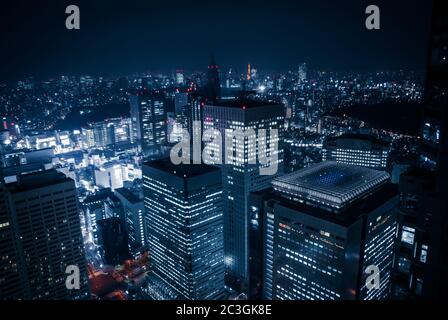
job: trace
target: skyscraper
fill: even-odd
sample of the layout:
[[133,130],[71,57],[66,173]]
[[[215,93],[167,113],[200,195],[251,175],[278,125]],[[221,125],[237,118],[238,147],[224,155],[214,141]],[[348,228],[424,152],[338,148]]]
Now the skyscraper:
[[214,55],[212,55],[208,66],[206,82],[205,89],[205,93],[206,99],[208,104],[212,104],[216,101],[221,97],[221,90],[219,72],[219,66],[216,64]]
[[115,143],[115,135],[113,123],[103,122],[93,123],[89,124],[87,128],[82,128],[83,143],[85,148],[90,148],[94,147],[98,148],[102,148],[106,147]]
[[183,70],[179,70],[181,69],[177,70],[176,71],[176,84],[179,85],[183,85],[185,81],[184,73]]
[[143,201],[128,189],[122,188],[114,191],[119,200],[120,199],[123,207],[124,213],[124,217],[131,246],[139,248],[145,245],[146,239],[145,235],[144,214],[144,205]]
[[141,144],[142,150],[147,156],[158,156],[162,151],[162,147],[166,141],[166,121],[165,98],[164,93],[150,92],[143,91],[130,96],[131,115],[133,131],[133,135],[137,141]]
[[424,106],[421,130],[422,139],[420,168],[401,176],[400,185],[402,198],[394,270],[394,284],[396,298],[416,298],[446,300],[448,296],[448,229],[448,132],[447,128],[448,94],[448,12],[445,2],[437,0],[433,2],[433,10],[424,98]]
[[[190,108],[188,116],[188,130],[192,141],[195,136],[201,136],[201,133],[204,127],[203,114],[205,102],[203,101],[203,97],[196,92],[190,93],[190,102],[189,106]],[[195,126],[194,123],[200,123],[200,126]]]
[[[278,104],[244,99],[222,102],[204,106],[204,130],[212,128],[217,129],[221,133],[224,153],[231,155],[231,162],[222,165],[223,198],[225,199],[224,206],[224,243],[226,274],[226,284],[238,291],[246,291],[248,278],[248,229],[249,225],[248,206],[248,196],[250,192],[268,187],[271,180],[283,172],[283,149],[282,145],[284,129],[284,107]],[[266,129],[267,142],[271,149],[271,157],[275,159],[271,165],[277,168],[274,175],[260,175],[260,169],[262,165],[254,160],[263,153],[259,138],[253,136],[262,129]],[[241,130],[248,133],[243,142],[233,138],[234,130]],[[276,141],[272,134],[271,129],[278,129],[278,137]],[[225,141],[230,139],[231,143],[226,144]],[[249,130],[254,130],[254,133],[249,133]],[[274,150],[276,142],[278,149]]]
[[223,223],[221,177],[219,169],[214,167],[202,165],[173,165],[169,159],[163,159],[145,163],[143,169],[143,175],[145,210],[148,244],[152,269],[156,275],[187,299],[197,300],[218,298],[224,291],[223,236]]
[[390,148],[390,144],[369,135],[355,134],[346,134],[341,136],[328,138],[323,142],[322,155],[323,161],[335,161],[341,163],[356,165],[379,170],[385,170],[388,163]]
[[443,1],[434,1],[432,22],[431,27],[431,32],[425,88],[424,97],[424,107],[421,128],[421,135],[423,139],[422,148],[422,161],[425,167],[431,169],[435,169],[439,163],[437,161],[439,156],[447,156],[447,153],[440,154],[441,151],[446,152],[446,142],[443,135],[446,134],[446,128],[447,100],[446,93],[448,90],[448,44],[446,27],[448,23],[447,15],[447,10],[444,6]]
[[6,191],[2,183],[0,181],[0,263],[0,300],[9,299],[23,299],[26,295],[26,279],[22,278],[23,270],[23,265],[19,264],[21,255],[19,247],[15,238],[15,229],[13,226],[13,216],[10,212]]
[[[389,296],[393,246],[396,229],[395,219],[398,202],[396,187],[389,183],[389,175],[385,172],[331,162],[322,162],[291,174],[277,178],[271,183],[274,187],[251,194],[251,294],[257,298],[288,300],[326,300],[383,299]],[[368,286],[369,281],[368,277],[374,269],[378,272],[378,286],[373,289]]]
[[299,67],[299,73],[298,71],[299,81],[301,82],[305,81],[307,78],[307,65],[306,63],[302,63]]
[[[22,279],[15,282],[15,288],[2,285],[0,296],[7,298],[36,299],[83,299],[88,298],[89,292],[87,278],[87,271],[82,238],[75,182],[54,170],[46,171],[19,176],[17,182],[5,185],[2,193],[2,197],[5,204],[7,216],[2,209],[1,235],[11,245],[5,249],[3,239],[1,250],[2,264],[7,260],[6,267],[14,278],[18,276]],[[66,267],[74,264],[80,271],[80,290],[69,290],[66,286]]]
[[85,218],[87,226],[87,228],[91,235],[91,240],[96,244],[100,244],[100,239],[97,226],[97,221],[101,220],[106,218],[105,208],[104,204],[107,200],[107,198],[113,194],[110,188],[106,188],[108,189],[103,189],[94,194],[87,197],[85,199],[82,203],[82,207],[85,214]]
[[126,231],[124,225],[119,217],[112,217],[97,221],[98,227],[101,240],[104,258],[106,263],[113,266],[117,265],[130,258],[130,255],[128,245],[128,236]]
[[175,114],[178,115],[183,115],[184,107],[188,105],[188,97],[187,93],[183,92],[176,92],[174,98],[175,110]]
[[392,277],[392,290],[393,298],[398,299],[410,299],[422,297],[424,278],[430,275],[424,273],[427,268],[430,235],[428,231],[428,223],[433,215],[437,213],[433,204],[436,199],[436,173],[416,167],[401,175],[399,183],[400,199],[400,203],[397,220],[398,224],[397,238],[395,244],[395,254]]

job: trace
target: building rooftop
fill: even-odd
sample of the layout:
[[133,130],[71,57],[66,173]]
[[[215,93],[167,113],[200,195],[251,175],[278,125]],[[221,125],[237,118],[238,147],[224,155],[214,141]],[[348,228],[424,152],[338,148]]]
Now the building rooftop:
[[354,147],[363,149],[364,147],[369,149],[373,147],[384,148],[389,149],[390,143],[379,139],[371,135],[365,134],[347,133],[349,134],[345,134],[335,137],[330,137],[326,139],[324,143],[324,147],[326,146],[335,145],[339,147],[348,148],[353,148],[354,142],[358,142],[358,144]]
[[191,165],[186,164],[174,165],[168,157],[164,159],[157,160],[146,162],[144,165],[176,176],[182,178],[189,178],[202,175],[210,172],[219,171],[218,167],[202,164],[189,164]]
[[53,169],[50,170],[35,172],[17,176],[17,182],[6,184],[7,189],[11,192],[21,192],[28,191],[41,188],[52,185],[73,181],[72,179],[68,178],[63,174]]
[[219,100],[218,102],[210,106],[224,107],[246,109],[251,109],[260,107],[271,106],[280,106],[280,104],[275,102],[261,100],[249,99],[233,99],[229,100]]
[[391,183],[386,183],[373,192],[366,195],[362,198],[362,201],[357,201],[346,207],[341,210],[330,210],[324,206],[318,206],[286,197],[272,188],[259,191],[253,193],[276,201],[281,206],[307,215],[343,226],[349,226],[359,219],[359,217],[374,210],[380,206],[394,200],[398,194],[398,186]]
[[132,192],[129,189],[125,188],[120,188],[115,190],[115,192],[119,194],[128,201],[133,204],[141,202],[143,200],[141,200]]
[[371,169],[329,161],[320,163],[290,174],[275,179],[272,183],[274,189],[279,192],[295,199],[309,203],[313,203],[319,206],[328,207],[330,211],[337,211],[374,190],[388,181],[390,177],[388,173]]
[[112,192],[110,188],[105,188],[98,191],[94,194],[87,196],[83,202],[84,203],[88,203],[102,201],[106,200],[108,197],[112,195]]

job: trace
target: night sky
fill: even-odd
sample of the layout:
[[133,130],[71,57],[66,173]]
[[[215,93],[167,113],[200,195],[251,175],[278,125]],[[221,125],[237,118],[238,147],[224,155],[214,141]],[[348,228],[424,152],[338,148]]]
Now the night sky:
[[[179,68],[189,71],[205,70],[211,52],[215,53],[218,64],[224,68],[233,67],[242,72],[249,61],[263,71],[284,71],[296,67],[305,60],[312,69],[343,71],[374,71],[403,69],[421,71],[425,69],[430,15],[430,1],[378,0],[274,0],[205,1],[201,0],[180,1],[138,0],[117,1],[41,0],[36,1],[9,0],[0,2],[1,49],[0,54],[0,80],[11,80],[26,76],[41,78],[56,76],[63,74],[121,75],[144,71],[158,71],[169,72]],[[381,31],[368,31],[365,27],[365,8],[370,4],[377,4],[381,10]],[[81,30],[65,30],[65,7],[70,4],[79,5],[81,13]]]

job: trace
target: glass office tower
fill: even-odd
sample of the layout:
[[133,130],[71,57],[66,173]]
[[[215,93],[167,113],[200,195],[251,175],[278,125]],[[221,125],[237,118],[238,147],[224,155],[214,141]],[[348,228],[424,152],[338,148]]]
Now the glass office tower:
[[[0,278],[1,287],[0,298],[33,300],[50,299],[87,299],[89,295],[87,268],[83,245],[76,188],[74,181],[55,170],[49,170],[41,172],[18,176],[17,182],[4,185],[1,198],[1,208],[0,235],[2,240],[0,247],[0,265],[5,264],[7,272],[2,274]],[[76,290],[69,290],[66,286],[66,267],[73,264],[80,269],[80,288]],[[10,279],[14,280],[14,284],[8,283]]]
[[[249,275],[249,251],[248,231],[249,225],[248,196],[250,192],[263,189],[269,186],[270,180],[283,173],[283,150],[284,122],[285,110],[283,105],[267,102],[242,99],[218,102],[214,105],[204,105],[204,130],[212,128],[220,131],[222,139],[222,146],[216,145],[216,140],[210,143],[211,147],[223,151],[222,161],[226,162],[221,166],[222,172],[224,207],[224,243],[226,274],[226,285],[234,289],[238,292],[243,292],[247,291]],[[267,141],[271,149],[271,155],[276,162],[269,165],[276,168],[274,175],[260,175],[260,169],[263,165],[257,160],[262,152],[258,134],[260,129],[266,129]],[[235,130],[245,131],[252,129],[253,133],[247,135],[242,142],[233,136]],[[278,129],[278,138],[271,136],[270,129]],[[225,161],[225,154],[230,155],[230,161]],[[276,142],[277,148],[273,150]]]
[[144,201],[146,214],[147,241],[149,249],[152,272],[185,298],[193,300],[215,299],[220,297],[224,289],[223,236],[222,190],[220,170],[215,167],[200,165],[173,165],[169,159],[163,159],[145,163],[143,169]]
[[144,153],[149,156],[158,156],[163,152],[162,149],[167,140],[166,133],[166,121],[165,98],[164,93],[150,92],[143,91],[130,96],[131,115],[132,125],[132,133],[135,140],[139,142]]
[[[288,300],[326,300],[383,299],[389,296],[390,286],[390,271],[392,263],[394,238],[396,230],[396,209],[398,202],[396,187],[389,183],[389,175],[385,172],[333,162],[323,162],[274,180],[271,188],[251,194],[250,210],[252,211],[251,230],[251,296],[257,298]],[[377,267],[379,272],[378,286],[371,290],[367,284],[371,266]]]

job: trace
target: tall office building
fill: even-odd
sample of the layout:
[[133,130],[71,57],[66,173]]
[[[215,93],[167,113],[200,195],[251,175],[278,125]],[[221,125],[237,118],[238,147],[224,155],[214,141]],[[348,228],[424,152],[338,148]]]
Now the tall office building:
[[99,127],[99,128],[103,127],[103,134],[98,135],[99,138],[96,142],[97,145],[101,145],[107,146],[122,142],[131,142],[131,129],[132,127],[130,118],[112,118],[94,125]]
[[124,230],[126,229],[126,220],[124,214],[124,210],[122,204],[120,200],[116,195],[116,193],[112,193],[104,202],[104,206],[105,218],[119,218],[123,226]]
[[[204,128],[204,123],[203,114],[205,104],[204,99],[200,94],[194,92],[189,95],[190,104],[189,102],[188,118],[187,122],[189,134],[192,142],[195,136],[200,136]],[[200,123],[200,126],[195,126],[194,123]]]
[[178,115],[183,115],[184,107],[188,105],[188,94],[184,92],[176,92],[174,98],[175,110],[175,114]]
[[182,115],[176,116],[175,113],[167,113],[167,139],[169,143],[176,143],[182,141],[183,137],[184,130],[188,130],[189,125],[188,124],[188,118],[184,115]]
[[140,248],[144,246],[146,241],[145,233],[144,214],[144,205],[143,200],[138,197],[128,189],[123,188],[115,190],[115,194],[120,201],[123,207],[125,220],[130,243],[131,247]]
[[428,61],[424,97],[424,107],[421,128],[421,135],[423,139],[422,150],[422,158],[423,166],[431,170],[436,169],[440,151],[445,150],[444,156],[447,156],[446,151],[447,146],[444,137],[446,133],[447,98],[446,94],[448,90],[448,41],[446,37],[448,33],[447,28],[448,21],[446,8],[443,1],[438,0],[434,1]]
[[211,57],[206,76],[205,92],[205,96],[208,104],[212,104],[218,100],[221,96],[221,89],[219,71],[219,66],[216,64],[214,54]]
[[356,165],[379,170],[385,170],[387,166],[390,150],[390,144],[375,138],[373,136],[360,134],[346,134],[336,137],[331,137],[326,139],[323,144],[322,153],[323,161],[335,161],[341,163]]
[[[0,230],[2,238],[1,247],[1,265],[5,264],[9,276],[4,278],[3,270],[0,276],[0,298],[34,299],[86,299],[89,295],[86,260],[84,254],[75,182],[54,170],[43,171],[19,176],[17,182],[5,185],[2,194],[2,218]],[[66,286],[66,267],[73,264],[80,269],[80,290],[69,290]]]
[[98,148],[102,148],[106,147],[115,143],[115,136],[113,123],[103,122],[98,122],[96,123],[91,123],[86,127],[82,129],[82,135],[84,148],[90,148],[94,147]]
[[82,139],[82,144],[83,148],[87,149],[95,147],[94,131],[93,128],[86,127],[88,128],[83,128],[81,129]]
[[85,199],[82,203],[82,208],[84,212],[88,232],[90,233],[92,242],[98,245],[99,241],[99,237],[97,225],[97,221],[101,220],[106,218],[105,208],[104,204],[107,199],[113,193],[109,187],[108,189],[103,189],[94,194],[87,197]]
[[106,264],[114,266],[120,264],[131,257],[130,256],[128,245],[128,236],[124,226],[120,218],[118,217],[110,217],[97,222],[102,245],[104,260]]
[[176,84],[179,85],[183,85],[185,81],[184,71],[179,69],[180,70],[176,70]]
[[157,276],[187,299],[198,300],[219,298],[224,289],[223,238],[223,220],[221,175],[219,169],[215,167],[202,165],[173,165],[169,159],[163,159],[145,163],[143,169],[143,176],[145,211],[148,242],[152,270]]
[[448,128],[447,123],[448,97],[448,12],[445,1],[435,0],[433,4],[433,12],[429,48],[428,63],[425,88],[421,135],[422,139],[420,168],[403,175],[400,181],[402,199],[394,269],[395,273],[395,293],[397,298],[416,298],[446,300],[448,296],[448,219],[447,215],[448,209]]
[[[283,148],[282,144],[284,132],[284,107],[278,104],[259,101],[243,100],[233,100],[204,106],[204,130],[215,128],[221,133],[223,154],[231,155],[230,162],[222,165],[222,172],[224,207],[224,239],[226,274],[226,284],[233,289],[244,292],[247,288],[248,274],[248,229],[249,225],[248,210],[248,196],[250,192],[263,189],[269,186],[270,180],[283,173]],[[241,130],[245,131],[253,128],[255,135],[258,134],[260,129],[266,129],[267,142],[272,149],[271,154],[273,161],[270,165],[277,168],[274,175],[260,175],[260,168],[263,167],[258,160],[263,151],[257,137],[250,133],[244,139],[244,143],[233,137],[233,130]],[[278,142],[274,140],[270,129],[278,129]],[[276,142],[278,146],[277,150],[273,149]],[[229,138],[232,143],[225,144]]]
[[392,290],[393,298],[398,299],[413,299],[422,297],[423,291],[423,283],[425,276],[425,272],[428,262],[429,241],[430,237],[428,226],[432,216],[436,213],[433,203],[436,199],[436,176],[435,172],[417,168],[414,168],[401,175],[399,183],[400,199],[400,203],[397,220],[398,224],[398,228],[397,237],[395,245],[395,256],[392,277]]
[[302,63],[299,67],[298,75],[299,77],[299,81],[303,82],[304,81],[307,79],[307,72],[308,70],[307,65],[306,63]]
[[158,156],[162,151],[162,147],[166,142],[166,121],[165,98],[164,93],[148,92],[144,91],[130,96],[131,115],[133,131],[133,135],[136,141],[140,143],[144,153],[149,156]]
[[20,249],[15,239],[15,230],[13,227],[13,216],[10,212],[7,197],[6,190],[0,181],[0,271],[0,300],[11,299],[21,299],[25,297],[26,293],[26,279],[22,278],[23,270],[23,265],[19,264],[21,254]]
[[[396,187],[389,182],[389,175],[385,172],[333,162],[322,162],[291,174],[280,177],[272,182],[273,187],[251,194],[251,279],[250,283],[252,297],[268,299],[293,300],[326,300],[383,299],[389,297],[390,285],[390,272],[393,256],[393,246],[396,229],[396,209],[398,202]],[[379,272],[377,287],[373,288],[367,286],[370,266],[375,266]]]
[[94,140],[97,147],[105,147],[114,144],[115,142],[114,128],[112,123],[103,122],[99,122],[92,125],[94,134]]

